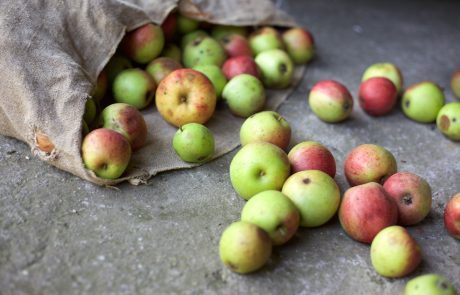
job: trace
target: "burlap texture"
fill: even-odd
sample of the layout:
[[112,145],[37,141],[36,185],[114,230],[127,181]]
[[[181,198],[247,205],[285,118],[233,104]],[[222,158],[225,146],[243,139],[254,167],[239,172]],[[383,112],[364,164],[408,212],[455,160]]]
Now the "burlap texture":
[[[168,0],[18,0],[0,2],[0,99],[0,133],[28,143],[35,154],[52,165],[100,185],[111,185],[127,180],[134,184],[142,183],[160,171],[190,167],[176,156],[170,144],[176,129],[161,118],[153,105],[143,112],[149,129],[149,135],[146,146],[134,153],[130,166],[122,178],[115,180],[105,180],[97,177],[83,166],[80,153],[81,141],[81,123],[86,100],[95,84],[97,77],[115,51],[125,32],[149,22],[161,24],[171,10],[177,7],[183,14],[213,23],[240,25],[267,25],[294,26],[294,21],[282,11],[277,10],[269,0],[235,0],[231,1],[191,0],[180,1]],[[214,132],[216,143],[216,158],[239,146],[238,130],[244,120],[231,115],[225,106],[220,106],[207,126]],[[51,153],[43,153],[36,146],[36,132],[46,134],[56,147]],[[281,91],[268,91],[268,109],[274,109],[289,95],[290,89]],[[294,85],[302,76],[303,68],[296,68]]]

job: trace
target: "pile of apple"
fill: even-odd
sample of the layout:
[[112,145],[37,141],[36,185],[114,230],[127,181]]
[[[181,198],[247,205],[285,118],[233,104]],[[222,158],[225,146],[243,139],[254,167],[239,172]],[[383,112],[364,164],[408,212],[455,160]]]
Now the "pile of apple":
[[148,130],[140,110],[153,108],[152,101],[163,119],[179,129],[172,140],[173,148],[182,160],[194,163],[202,163],[212,158],[214,151],[214,137],[204,124],[213,116],[217,103],[222,99],[235,116],[247,117],[263,109],[267,99],[264,87],[276,89],[288,88],[292,83],[295,64],[306,64],[314,55],[314,43],[311,34],[303,28],[293,28],[280,31],[272,27],[254,28],[211,24],[197,21],[174,12],[169,15],[161,26],[149,23],[127,33],[121,42],[117,52],[108,63],[98,79],[96,87],[86,105],[83,124],[84,136],[81,152],[85,167],[101,178],[115,179],[121,176],[129,164],[132,152],[144,146]]

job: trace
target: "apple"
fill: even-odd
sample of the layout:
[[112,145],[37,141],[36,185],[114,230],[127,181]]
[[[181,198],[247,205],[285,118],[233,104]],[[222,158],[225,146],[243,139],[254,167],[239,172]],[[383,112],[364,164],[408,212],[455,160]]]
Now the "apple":
[[[90,131],[90,130],[87,123],[83,120],[82,121],[82,125],[81,130],[82,138],[86,136]],[[44,151],[49,153],[50,152],[54,149],[54,145],[53,144],[52,148],[50,148],[46,150],[45,150],[41,148]],[[48,147],[48,144],[47,145]]]
[[156,84],[152,77],[146,72],[137,68],[125,70],[118,74],[114,81],[112,88],[115,101],[117,102],[130,104],[138,109],[142,109],[149,105],[153,98],[154,97]]
[[445,227],[451,235],[457,239],[460,239],[460,193],[452,197],[448,202],[445,208],[444,213],[444,223]]
[[438,129],[446,136],[451,139],[456,141],[460,141],[460,102],[452,102],[443,106],[438,113],[436,121]]
[[268,50],[261,53],[256,56],[255,61],[259,68],[261,72],[263,84],[269,88],[280,89],[289,87],[293,80],[294,66],[292,61],[285,51],[278,49],[271,49],[273,50]]
[[254,55],[257,55],[262,52],[273,49],[284,49],[283,41],[280,35],[277,30],[271,27],[263,27],[250,34],[249,39],[249,44]]
[[353,186],[370,182],[375,182],[383,184],[386,179],[397,172],[397,164],[395,158],[388,150],[381,146],[373,144],[363,144],[354,148],[347,156],[344,163],[344,170],[347,180],[351,186]]
[[104,70],[107,74],[108,85],[113,85],[113,83],[117,75],[123,71],[127,69],[129,69],[133,67],[131,61],[127,58],[121,55],[116,54],[111,58],[105,67]]
[[199,38],[208,37],[209,37],[208,33],[202,30],[195,30],[182,36],[181,43],[181,48],[183,49],[190,43]]
[[403,295],[456,295],[457,293],[453,285],[444,277],[440,275],[436,274],[424,274],[416,277],[408,281],[405,287]]
[[451,81],[451,88],[454,95],[458,98],[460,98],[460,69],[453,74]]
[[391,63],[385,63],[377,63],[372,65],[367,68],[363,74],[362,78],[362,82],[374,77],[383,77],[388,79],[393,82],[399,94],[402,90],[403,84],[403,78],[400,69],[395,65]]
[[291,168],[291,172],[294,173],[301,171],[308,170],[319,170],[327,174],[332,178],[334,178],[336,173],[336,162],[334,157],[330,151],[324,146],[318,142],[312,141],[305,141],[298,144],[291,149],[288,154],[288,158],[290,162]]
[[99,120],[99,126],[105,128],[111,129],[118,132],[124,136],[131,145],[131,149],[134,151],[142,147],[145,143],[147,136],[147,126],[143,116],[138,109],[128,104],[122,103],[115,103],[106,107],[101,113]]
[[240,35],[234,34],[229,34],[231,35],[227,35],[220,39],[218,39],[220,43],[224,49],[228,57],[245,56],[253,57],[252,56],[252,51],[246,38]]
[[301,217],[300,225],[304,227],[317,227],[324,224],[332,218],[336,213],[340,203],[340,191],[335,181],[327,174],[318,170],[307,170],[293,173],[285,182],[282,188],[282,192],[291,199],[298,209]]
[[393,198],[398,207],[398,224],[403,225],[412,225],[420,222],[427,216],[430,211],[432,202],[432,193],[428,182],[419,176],[409,172],[397,172],[388,178],[385,182],[383,186],[388,195]]
[[316,83],[312,88],[309,94],[308,102],[311,109],[315,115],[325,122],[334,123],[340,122],[346,119],[351,115],[353,108],[353,99],[347,88],[342,84],[333,80],[323,80]]
[[435,121],[440,110],[444,104],[445,99],[442,89],[434,83],[430,81],[426,81],[414,84],[407,88],[402,97],[401,103],[403,112],[407,117],[418,122],[425,123],[430,123]]
[[131,156],[131,146],[127,139],[119,133],[113,130],[105,128],[100,128],[92,131],[83,139],[82,148],[81,146],[82,159],[86,168],[93,171],[98,177],[106,179],[115,179],[121,176],[128,166]]
[[179,14],[177,14],[176,21],[176,27],[177,31],[181,34],[185,34],[189,33],[198,29],[200,22],[183,15]]
[[147,65],[146,70],[152,77],[155,82],[157,86],[167,75],[176,70],[182,68],[182,65],[173,59],[172,58],[164,57],[161,57],[157,58],[152,61]]
[[220,41],[230,35],[236,35],[240,36],[244,38],[247,34],[247,30],[246,27],[241,26],[223,25],[217,25],[212,28],[211,32],[211,36],[215,39],[219,41]]
[[278,147],[270,143],[264,142],[258,142],[245,145],[239,150],[233,158],[230,164],[230,177],[232,185],[236,192],[243,198],[247,200],[258,193],[267,190],[281,190],[284,182],[288,177],[290,173],[289,161],[285,152]]
[[212,83],[216,91],[217,98],[218,100],[221,98],[223,90],[227,83],[227,80],[221,69],[218,66],[214,65],[198,65],[193,68],[193,69],[198,71],[204,74]]
[[226,59],[226,54],[223,48],[217,41],[210,37],[200,37],[186,45],[183,51],[183,63],[186,67],[191,68],[197,65],[209,64],[213,64],[220,67]]
[[216,104],[216,92],[210,80],[204,74],[192,69],[178,69],[170,74],[161,81],[157,89],[155,101],[157,109],[160,114],[166,121],[175,126],[178,127],[188,123],[198,123],[203,124],[210,119],[214,112]]
[[96,103],[100,103],[103,99],[105,97],[108,85],[108,78],[107,74],[105,70],[102,70],[97,79],[95,87],[92,91],[91,94],[92,97]]
[[184,161],[194,163],[202,163],[211,159],[214,154],[214,137],[210,130],[204,125],[196,123],[189,123],[180,127],[174,135],[172,145],[177,155]]
[[163,48],[165,40],[164,39],[164,35],[162,30],[159,26],[149,23],[127,33],[121,42],[120,47],[123,53],[130,59],[140,64],[145,64],[151,61],[160,54]]
[[255,61],[252,57],[246,56],[238,56],[236,57],[232,57],[226,60],[222,67],[222,70],[227,79],[230,80],[234,77],[241,74],[249,74],[259,79],[260,77],[260,72],[258,67]]
[[388,196],[383,187],[380,184],[373,182],[368,183],[352,187],[347,190],[344,195],[339,210],[339,220],[342,227],[347,234],[352,238],[360,242],[366,243],[370,244],[379,231],[385,228],[397,224],[398,210],[396,205],[392,198]]
[[262,110],[264,108],[266,100],[265,90],[261,82],[253,76],[248,74],[241,74],[231,79],[226,85],[222,93],[222,97],[227,104],[231,112],[236,115],[242,117],[247,117]]
[[250,116],[245,120],[240,129],[240,141],[242,146],[252,142],[259,142],[259,141],[272,143],[284,150],[287,148],[290,142],[291,134],[291,129],[289,123],[281,115],[274,111],[263,111]]
[[286,47],[287,52],[295,64],[304,64],[310,61],[313,57],[315,53],[314,40],[310,32],[304,29],[299,27],[295,27],[287,30],[282,34],[282,39]]
[[381,275],[390,278],[398,278],[403,277],[413,272],[420,263],[422,259],[420,247],[415,240],[404,227],[396,225],[384,228],[376,235],[371,244],[370,254],[371,262],[375,270]]
[[258,270],[267,262],[271,255],[272,249],[272,243],[270,238],[264,230],[253,224],[241,221],[233,223],[224,230],[220,239],[219,246],[219,252],[220,258],[224,265],[228,267],[231,271],[242,274],[249,273]]
[[374,77],[366,80],[360,85],[359,92],[359,102],[361,107],[364,111],[370,115],[375,116],[381,116],[390,113],[393,109],[397,101],[398,92],[394,84],[389,79],[382,77]]
[[170,43],[164,46],[163,50],[160,55],[160,56],[164,57],[168,57],[174,59],[176,62],[181,63],[182,59],[182,55],[181,50],[177,45]]
[[95,102],[94,99],[89,98],[89,99],[86,100],[85,107],[85,111],[83,117],[84,121],[85,120],[90,126],[96,117],[97,113],[97,107]]
[[164,34],[165,40],[170,41],[168,42],[173,41],[174,38],[176,33],[177,21],[177,14],[175,13],[170,13],[166,18],[161,25],[161,29],[162,29]]
[[289,241],[296,232],[299,226],[300,216],[296,207],[289,198],[279,191],[271,190],[267,190],[259,193],[253,196],[245,205],[242,210],[241,217],[241,221],[257,225],[268,233],[272,241],[273,245],[281,245]]

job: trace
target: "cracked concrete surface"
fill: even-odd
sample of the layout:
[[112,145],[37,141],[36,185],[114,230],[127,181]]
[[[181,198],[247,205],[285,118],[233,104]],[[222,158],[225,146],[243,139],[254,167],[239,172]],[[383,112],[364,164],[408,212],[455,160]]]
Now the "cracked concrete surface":
[[293,131],[291,146],[302,140],[317,140],[329,147],[337,160],[338,174],[336,178],[343,193],[347,187],[342,170],[344,157],[355,145],[371,142],[383,145],[395,155],[400,170],[412,171],[427,179],[433,190],[433,208],[424,222],[408,228],[421,246],[424,262],[411,276],[401,279],[387,279],[377,275],[370,265],[369,246],[352,241],[342,230],[336,217],[321,228],[300,230],[291,242],[275,249],[269,264],[260,271],[246,276],[237,275],[224,268],[218,257],[218,240],[225,227],[238,219],[244,201],[233,191],[229,179],[228,166],[235,152],[197,168],[163,173],[151,179],[147,185],[135,187],[124,183],[116,189],[98,187],[52,167],[32,156],[26,145],[10,138],[0,136],[0,294],[400,294],[407,280],[419,274],[434,272],[448,277],[460,292],[460,242],[450,237],[443,228],[442,215],[445,202],[454,194],[460,191],[460,145],[443,137],[433,124],[418,124],[405,118],[399,109],[382,118],[370,118],[355,105],[352,119],[342,124],[327,124],[320,121],[311,113],[306,102],[308,91],[317,80],[335,79],[344,83],[356,97],[362,72],[369,64],[382,61],[394,62],[402,69],[406,86],[424,80],[432,80],[444,87],[447,100],[454,101],[449,85],[451,73],[460,66],[460,21],[458,17],[460,2],[456,1],[342,1],[284,1],[282,6],[313,33],[318,46],[318,57],[309,65],[302,83],[279,110],[291,124]]

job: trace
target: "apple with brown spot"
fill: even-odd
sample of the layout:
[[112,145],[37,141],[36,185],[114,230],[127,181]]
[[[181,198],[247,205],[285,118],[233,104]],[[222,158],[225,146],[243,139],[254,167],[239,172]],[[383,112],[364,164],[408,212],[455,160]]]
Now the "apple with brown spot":
[[375,116],[381,116],[390,113],[393,109],[397,101],[398,91],[393,82],[386,78],[382,77],[373,77],[362,82],[359,89],[359,102],[361,107],[364,111],[370,115]]
[[291,166],[292,173],[307,170],[319,170],[326,173],[334,179],[336,172],[336,162],[334,157],[330,151],[323,145],[318,142],[312,141],[306,141],[300,143],[295,146],[289,151],[288,156]]
[[141,64],[145,64],[151,61],[160,54],[163,48],[164,44],[164,35],[162,30],[159,26],[149,23],[127,33],[121,42],[120,47],[123,52],[127,57],[136,62]]
[[451,235],[455,238],[460,240],[460,193],[452,197],[448,202],[445,208],[444,215],[444,223],[445,227]]
[[252,57],[248,56],[236,56],[238,57],[233,57],[226,60],[222,67],[222,71],[228,80],[231,80],[232,78],[241,74],[248,74],[260,79],[260,72],[258,67],[255,61]]
[[168,57],[159,57],[150,62],[146,68],[146,70],[152,77],[156,84],[157,85],[168,75],[172,72],[183,67],[180,63],[173,59]]

